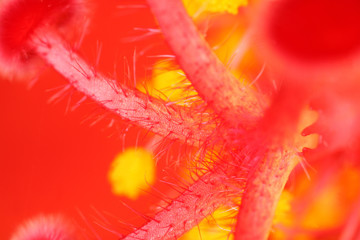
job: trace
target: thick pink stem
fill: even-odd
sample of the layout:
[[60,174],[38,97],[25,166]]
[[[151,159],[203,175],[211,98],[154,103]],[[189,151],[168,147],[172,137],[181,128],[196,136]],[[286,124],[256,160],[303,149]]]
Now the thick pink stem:
[[98,73],[79,56],[72,50],[68,46],[57,34],[47,29],[39,29],[32,39],[32,44],[37,54],[68,80],[70,84],[83,93],[97,102],[102,106],[114,112],[123,118],[153,132],[172,139],[179,139],[190,144],[199,145],[209,137],[212,127],[205,129],[205,125],[201,121],[209,121],[209,119],[200,119],[201,115],[190,114],[191,111],[179,106],[167,106],[166,102],[153,98],[136,90],[130,89],[111,79],[109,79]]
[[263,161],[258,163],[252,175],[248,180],[246,188],[244,192],[237,219],[237,222],[235,230],[235,240],[264,240],[268,238],[270,232],[275,211],[279,198],[288,179],[288,177],[297,162],[294,158],[296,158],[294,153],[290,152],[285,152],[281,153],[269,154]]
[[234,125],[246,126],[262,115],[263,111],[262,103],[257,93],[246,84],[242,83],[231,74],[215,55],[201,35],[198,32],[191,19],[186,12],[181,0],[147,0],[147,1],[158,21],[167,42],[175,54],[178,62],[199,94],[207,103],[221,118]]
[[184,192],[167,207],[156,215],[153,220],[148,223],[133,233],[124,238],[124,240],[132,240],[147,239],[158,240],[177,239],[195,226],[204,218],[215,211],[220,206],[226,204],[229,200],[224,193],[226,190],[224,182],[227,177],[223,174],[215,172],[210,172],[199,179]]

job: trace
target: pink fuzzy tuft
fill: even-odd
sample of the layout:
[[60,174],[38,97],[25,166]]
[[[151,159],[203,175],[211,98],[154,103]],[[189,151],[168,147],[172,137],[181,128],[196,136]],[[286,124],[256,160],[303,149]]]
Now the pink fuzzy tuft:
[[75,240],[74,231],[62,217],[58,216],[45,216],[41,215],[28,221],[24,224],[18,228],[14,235],[12,236],[11,240]]
[[[0,70],[4,75],[17,76],[21,76],[25,73],[32,72],[35,65],[33,61],[32,61],[35,54],[28,42],[32,34],[40,27],[53,27],[65,31],[70,30],[69,26],[83,10],[80,0],[8,0],[0,4],[0,52],[2,53],[0,59]],[[23,73],[19,73],[18,69],[22,69]]]

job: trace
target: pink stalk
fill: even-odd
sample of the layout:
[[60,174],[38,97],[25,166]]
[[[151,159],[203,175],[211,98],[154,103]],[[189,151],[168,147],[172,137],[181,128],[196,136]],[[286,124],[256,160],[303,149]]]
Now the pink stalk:
[[229,200],[223,192],[228,191],[225,187],[224,181],[227,177],[220,171],[220,173],[213,171],[215,172],[210,172],[203,176],[186,190],[168,206],[156,215],[150,222],[124,238],[124,240],[155,239],[167,240],[168,239],[177,239],[195,226],[203,219],[215,211],[219,206],[229,203]]
[[199,145],[210,135],[210,129],[204,129],[198,116],[192,115],[187,110],[182,107],[174,105],[167,106],[165,102],[153,98],[136,90],[132,90],[125,86],[96,72],[94,68],[90,66],[78,55],[54,32],[46,28],[36,30],[31,40],[31,45],[38,55],[69,81],[71,85],[104,107],[110,110],[125,119],[153,132],[172,139],[178,139],[190,144]]
[[257,149],[257,153],[250,160],[250,173],[248,177],[237,219],[237,224],[235,230],[235,240],[246,240],[250,239],[263,240],[267,239],[270,232],[276,207],[282,192],[290,174],[293,169],[297,164],[299,158],[296,144],[293,139],[299,135],[298,128],[301,110],[304,106],[305,100],[301,97],[306,96],[306,91],[302,91],[304,96],[293,98],[297,90],[302,88],[297,84],[288,84],[283,86],[273,98],[272,104],[268,109],[255,132],[256,138],[254,143],[248,142],[246,147],[251,147]]
[[198,93],[217,114],[221,118],[235,126],[246,126],[262,115],[264,106],[256,92],[246,84],[242,83],[231,74],[216,56],[203,38],[198,32],[191,19],[186,12],[185,8],[180,0],[147,0],[147,1],[158,21],[167,42],[176,56],[177,61],[186,74]]
[[238,215],[235,231],[235,240],[251,240],[249,239],[263,240],[267,239],[270,232],[275,211],[278,201],[285,185],[291,172],[297,163],[294,159],[296,154],[290,152],[286,153],[278,153],[269,154],[263,161],[258,163],[258,165],[248,180],[243,196]]

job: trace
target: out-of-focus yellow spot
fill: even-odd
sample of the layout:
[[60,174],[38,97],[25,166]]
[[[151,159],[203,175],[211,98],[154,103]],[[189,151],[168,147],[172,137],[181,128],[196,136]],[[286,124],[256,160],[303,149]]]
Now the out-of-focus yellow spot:
[[291,201],[293,200],[293,196],[292,195],[289,191],[285,190],[284,190],[281,195],[276,209],[275,214],[273,221],[273,224],[277,224],[279,223],[288,225],[291,224],[292,220],[291,211]]
[[180,240],[230,240],[234,239],[231,233],[232,226],[234,226],[236,219],[236,213],[237,211],[229,209],[224,208],[220,208],[213,213],[212,216],[209,216],[200,222],[198,226],[195,227],[180,238]]
[[321,228],[329,228],[337,226],[343,218],[340,206],[341,204],[340,200],[338,196],[340,194],[339,190],[335,187],[328,187],[320,194],[314,203],[309,210],[309,212],[305,218],[304,223],[304,227],[316,229]]
[[347,167],[336,176],[332,180],[325,188],[324,187],[308,210],[303,220],[303,226],[312,229],[323,229],[336,227],[341,225],[345,220],[349,211],[349,208],[354,200],[358,197],[358,193],[360,189],[359,183],[360,181],[360,174],[358,169]]
[[198,13],[199,12],[205,12],[222,13],[226,12],[232,14],[237,14],[238,10],[238,8],[242,6],[246,6],[249,2],[246,0],[183,0],[185,6],[189,14],[189,15],[194,16],[193,15]]
[[149,189],[149,184],[153,184],[155,180],[155,164],[152,153],[142,148],[130,148],[121,153],[116,157],[111,165],[111,168],[108,174],[108,179],[112,187],[112,192],[117,195],[122,195],[127,197],[131,199],[136,199],[142,193],[142,189]]
[[[279,224],[283,226],[291,226],[292,223],[293,225],[294,218],[292,217],[294,217],[291,211],[291,203],[293,199],[293,195],[288,191],[284,190],[281,195],[276,209],[273,221],[273,225],[275,225]],[[286,234],[275,226],[274,230],[271,234],[271,239],[276,239],[280,240],[282,239],[286,239]]]

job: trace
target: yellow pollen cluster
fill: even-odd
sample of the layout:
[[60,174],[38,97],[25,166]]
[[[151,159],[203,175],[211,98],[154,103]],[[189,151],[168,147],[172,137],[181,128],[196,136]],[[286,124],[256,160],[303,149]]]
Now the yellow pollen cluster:
[[111,168],[108,174],[108,179],[112,187],[112,192],[117,195],[125,196],[131,199],[136,199],[143,192],[140,190],[149,189],[149,184],[153,184],[155,180],[155,164],[152,153],[142,148],[128,148],[122,153],[117,156],[112,163]]

